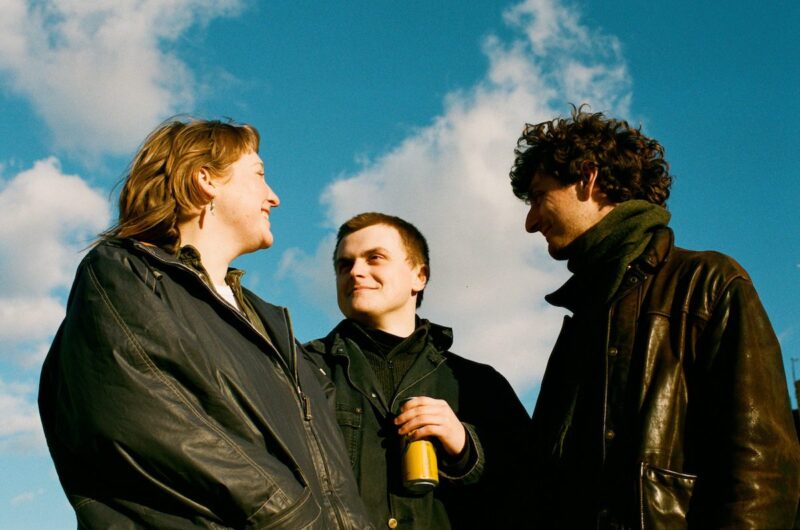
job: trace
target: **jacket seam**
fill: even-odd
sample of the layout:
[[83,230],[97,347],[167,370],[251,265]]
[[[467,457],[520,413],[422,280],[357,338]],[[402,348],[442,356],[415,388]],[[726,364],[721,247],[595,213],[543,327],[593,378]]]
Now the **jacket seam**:
[[[134,351],[152,372],[184,405],[192,414],[218,436],[237,454],[269,483],[274,487],[276,493],[280,494],[284,500],[289,499],[284,491],[251,459],[228,437],[199,413],[185,397],[176,386],[168,380],[146,353],[117,311],[101,284],[94,271],[93,267],[89,264],[88,271],[92,282],[103,300],[104,304],[108,307],[112,316],[133,346]],[[272,494],[266,502],[273,499]],[[262,508],[260,506],[256,513]]]
[[[305,491],[302,497],[293,505],[288,509],[282,512],[279,517],[264,526],[258,527],[265,530],[272,528],[274,528],[278,525],[282,524],[299,512],[307,505],[308,501],[313,499],[310,488],[305,488]],[[249,517],[245,520],[249,523],[270,503],[272,499],[268,499]],[[321,509],[319,509],[312,523],[318,519],[321,513]]]
[[718,293],[710,309],[709,320],[716,311],[718,306],[721,302],[725,295],[729,290],[734,281],[739,280],[743,281],[749,284],[752,284],[751,280],[740,274],[735,274],[729,278],[720,288]]
[[473,446],[477,454],[474,463],[469,469],[458,475],[448,474],[443,468],[439,470],[442,476],[454,482],[460,482],[465,480],[471,475],[479,471],[485,459],[483,448],[478,439],[477,433],[475,431],[474,426],[465,422],[461,422],[465,429],[465,431],[469,437],[468,443],[472,440]]

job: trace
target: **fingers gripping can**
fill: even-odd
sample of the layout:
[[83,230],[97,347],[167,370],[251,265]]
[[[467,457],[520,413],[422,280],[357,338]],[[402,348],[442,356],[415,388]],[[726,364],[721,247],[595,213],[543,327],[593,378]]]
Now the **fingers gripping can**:
[[437,458],[434,446],[431,441],[422,439],[412,442],[406,435],[402,440],[402,476],[403,486],[408,490],[414,493],[425,493],[439,484]]

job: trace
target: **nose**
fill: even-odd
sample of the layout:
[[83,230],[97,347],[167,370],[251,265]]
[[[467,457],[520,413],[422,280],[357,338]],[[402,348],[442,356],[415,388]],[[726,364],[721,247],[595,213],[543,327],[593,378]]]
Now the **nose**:
[[525,228],[528,233],[534,233],[539,231],[539,223],[538,214],[533,206],[531,206],[525,220]]
[[266,201],[269,203],[271,207],[278,207],[280,204],[280,200],[276,193],[272,190],[270,186],[265,183],[268,193]]
[[359,259],[355,259],[351,267],[350,272],[351,277],[364,277],[366,269],[366,264],[365,260]]

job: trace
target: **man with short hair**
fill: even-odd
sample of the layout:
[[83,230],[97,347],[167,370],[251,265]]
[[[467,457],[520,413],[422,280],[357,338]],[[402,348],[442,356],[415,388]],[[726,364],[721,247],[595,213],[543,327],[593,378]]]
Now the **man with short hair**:
[[530,514],[545,528],[722,528],[789,528],[793,523],[800,490],[800,458],[778,342],[747,273],[731,258],[715,252],[693,252],[674,246],[666,204],[672,179],[660,144],[624,122],[573,107],[572,117],[527,126],[519,140],[510,179],[515,195],[531,204],[525,224],[527,232],[542,232],[552,258],[566,261],[573,276],[546,300],[569,311],[548,363],[533,416],[533,480],[538,488]]
[[[424,237],[413,225],[399,218],[379,213],[362,213],[340,226],[334,256],[338,304],[346,318],[325,337],[305,346],[335,386],[335,410],[357,478],[361,496],[378,527],[420,529],[511,527],[520,504],[513,501],[521,490],[517,482],[523,461],[529,417],[507,381],[491,367],[464,359],[448,351],[453,339],[451,330],[415,316],[430,274],[428,247]],[[404,487],[401,478],[401,438],[409,442],[424,439],[432,440],[437,447],[440,484],[423,494]]]

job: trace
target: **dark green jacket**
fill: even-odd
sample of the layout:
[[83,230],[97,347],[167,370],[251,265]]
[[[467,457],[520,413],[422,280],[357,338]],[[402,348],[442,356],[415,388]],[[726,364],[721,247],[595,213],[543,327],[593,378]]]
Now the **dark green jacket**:
[[[383,396],[377,378],[359,347],[341,331],[349,322],[344,321],[326,337],[307,344],[306,348],[335,386],[334,404],[339,425],[343,433],[362,496],[375,523],[384,528],[397,522],[397,529],[498,528],[510,527],[519,511],[517,478],[524,461],[525,437],[529,423],[528,415],[505,378],[489,366],[467,360],[448,351],[452,343],[451,329],[431,324],[427,344],[401,382],[396,396]],[[440,484],[436,489],[421,496],[404,491],[399,477],[400,467],[399,441],[393,421],[403,400],[415,396],[426,396],[446,400],[464,425],[474,444],[476,456],[471,466],[456,477],[440,469]]]
[[38,404],[48,444],[65,493],[76,511],[79,528],[178,528],[362,529],[370,526],[337,427],[312,367],[300,359],[286,309],[267,304],[249,291],[244,293],[269,334],[271,341],[206,285],[199,272],[157,248],[129,240],[102,242],[80,264],[67,306],[67,313],[43,366]]
[[[729,257],[715,252],[695,252],[675,247],[670,228],[656,230],[645,252],[632,263],[610,303],[581,304],[567,317],[548,363],[533,417],[533,452],[539,493],[532,498],[533,516],[546,528],[787,528],[792,526],[800,492],[800,450],[792,419],[779,344],[747,273]],[[572,308],[577,293],[566,293],[563,288],[547,298],[552,302]]]

